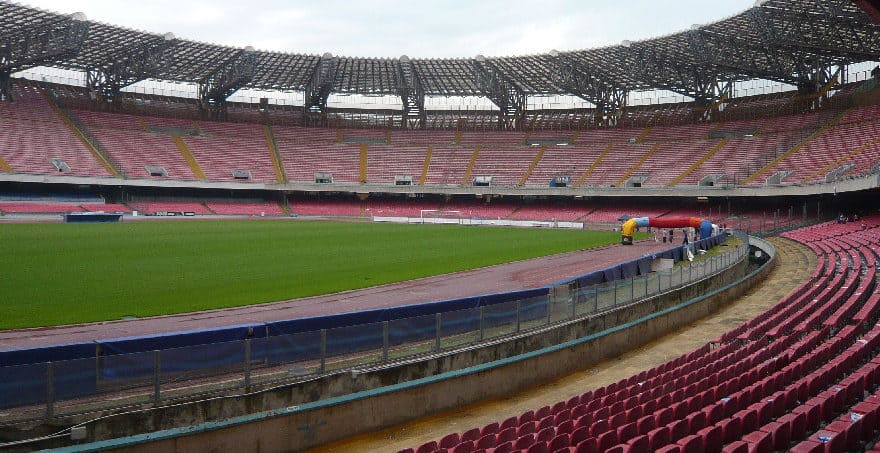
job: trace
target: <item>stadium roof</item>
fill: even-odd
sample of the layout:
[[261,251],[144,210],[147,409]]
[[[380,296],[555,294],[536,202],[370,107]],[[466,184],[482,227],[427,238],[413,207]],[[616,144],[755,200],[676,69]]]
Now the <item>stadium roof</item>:
[[240,88],[306,92],[307,106],[322,106],[329,94],[394,95],[417,100],[427,95],[458,96],[486,96],[502,108],[517,108],[523,97],[538,95],[576,95],[604,108],[619,107],[621,94],[631,90],[665,89],[708,102],[716,101],[731,82],[750,79],[768,79],[802,86],[825,83],[818,74],[837,66],[880,59],[880,26],[850,0],[765,0],[738,15],[667,36],[606,47],[518,57],[476,57],[468,59],[389,59],[281,53],[215,45],[104,24],[6,2],[0,2],[0,76],[40,65],[87,72],[91,83],[112,91],[144,79],[197,83],[208,96],[220,100]]

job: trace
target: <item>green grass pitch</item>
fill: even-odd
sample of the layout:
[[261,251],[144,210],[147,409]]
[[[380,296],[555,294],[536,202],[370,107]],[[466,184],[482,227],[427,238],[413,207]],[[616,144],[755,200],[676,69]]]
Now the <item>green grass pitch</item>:
[[0,261],[0,329],[56,325],[178,313],[267,302],[354,289],[619,242],[619,233],[609,232],[450,226],[255,220],[251,221],[195,221],[129,222],[118,224],[0,224],[0,241],[3,257]]

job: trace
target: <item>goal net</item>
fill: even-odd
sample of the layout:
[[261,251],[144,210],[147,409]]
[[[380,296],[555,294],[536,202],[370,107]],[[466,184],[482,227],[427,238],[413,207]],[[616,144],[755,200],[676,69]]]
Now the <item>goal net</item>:
[[420,210],[420,223],[425,224],[462,224],[461,211],[455,210],[449,210],[430,209],[426,210]]

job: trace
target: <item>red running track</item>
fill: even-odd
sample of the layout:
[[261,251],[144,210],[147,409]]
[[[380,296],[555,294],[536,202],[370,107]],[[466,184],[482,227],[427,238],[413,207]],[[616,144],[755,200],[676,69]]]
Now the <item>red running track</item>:
[[578,251],[455,273],[333,294],[232,308],[146,318],[119,320],[63,326],[0,331],[0,351],[115,338],[166,333],[299,318],[405,305],[535,288],[612,266],[616,264],[668,249],[671,245],[652,241],[640,241],[631,246],[614,245],[588,250]]

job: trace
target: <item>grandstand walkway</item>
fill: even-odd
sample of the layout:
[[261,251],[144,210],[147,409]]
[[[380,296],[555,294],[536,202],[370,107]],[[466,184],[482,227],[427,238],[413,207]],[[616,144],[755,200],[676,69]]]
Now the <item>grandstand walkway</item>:
[[587,273],[607,268],[617,264],[668,249],[671,245],[647,240],[628,246],[614,245],[526,260],[467,271],[328,295],[201,312],[136,319],[128,319],[75,325],[0,331],[0,350],[30,348],[69,343],[193,330],[307,317],[460,298],[535,288]]
[[440,438],[447,434],[485,425],[557,401],[564,401],[574,396],[636,374],[700,347],[769,308],[809,278],[816,267],[817,257],[808,247],[783,238],[769,238],[770,242],[776,247],[779,259],[776,267],[765,280],[742,298],[729,304],[725,308],[690,325],[612,360],[605,361],[541,386],[502,398],[468,406],[456,410],[309,450],[308,453],[368,452],[394,452]]

